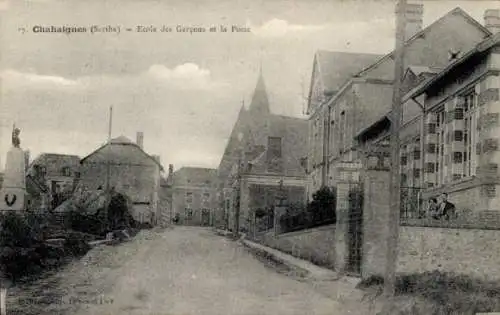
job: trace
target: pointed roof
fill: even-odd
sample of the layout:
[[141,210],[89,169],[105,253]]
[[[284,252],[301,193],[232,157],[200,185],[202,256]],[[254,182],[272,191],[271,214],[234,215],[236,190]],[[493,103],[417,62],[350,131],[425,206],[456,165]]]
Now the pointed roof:
[[259,76],[249,109],[252,114],[270,114],[270,110],[268,98],[266,89],[262,73],[260,70]]

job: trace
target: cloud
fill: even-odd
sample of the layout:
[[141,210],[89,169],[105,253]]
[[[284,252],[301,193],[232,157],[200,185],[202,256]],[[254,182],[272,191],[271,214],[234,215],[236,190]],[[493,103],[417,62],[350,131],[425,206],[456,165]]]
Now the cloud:
[[274,18],[275,19],[270,20],[259,27],[251,27],[253,33],[259,36],[264,37],[280,37],[285,36],[291,33],[302,32],[307,32],[323,30],[326,27],[323,25],[308,25],[290,24],[285,20],[278,19]]
[[58,76],[48,75],[42,75],[31,72],[21,72],[9,69],[0,73],[0,77],[2,80],[2,88],[7,90],[19,88],[26,89],[54,89],[71,89],[80,88],[81,84],[77,81]]
[[138,74],[122,76],[102,75],[85,76],[74,79],[65,78],[61,76],[47,75],[38,74],[33,72],[22,72],[11,69],[4,70],[0,74],[2,81],[2,87],[5,91],[17,89],[26,90],[93,90],[107,88],[126,88],[130,86],[147,86],[151,84],[159,85],[160,87],[178,90],[210,90],[226,86],[222,82],[218,82],[212,78],[210,71],[208,69],[204,69],[193,63],[184,63],[171,69],[163,65],[157,64],[150,66],[149,69]]
[[208,69],[204,69],[193,63],[185,63],[174,67],[176,68],[170,69],[164,65],[156,64],[151,66],[147,72],[148,75],[160,82],[164,82],[182,90],[187,89],[195,89],[208,90],[219,86],[222,84],[217,83],[212,80],[210,71]]

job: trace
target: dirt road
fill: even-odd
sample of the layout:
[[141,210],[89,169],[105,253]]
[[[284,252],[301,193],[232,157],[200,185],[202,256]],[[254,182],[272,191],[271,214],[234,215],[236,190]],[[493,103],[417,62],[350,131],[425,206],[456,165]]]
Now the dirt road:
[[87,258],[69,267],[57,277],[67,285],[58,297],[60,304],[52,303],[49,308],[40,309],[38,314],[108,314],[217,315],[244,315],[342,314],[338,303],[313,289],[309,283],[299,281],[266,267],[243,247],[232,241],[216,235],[211,230],[200,228],[177,227],[160,232],[149,231],[140,233],[133,241],[114,247],[105,247],[92,251]]

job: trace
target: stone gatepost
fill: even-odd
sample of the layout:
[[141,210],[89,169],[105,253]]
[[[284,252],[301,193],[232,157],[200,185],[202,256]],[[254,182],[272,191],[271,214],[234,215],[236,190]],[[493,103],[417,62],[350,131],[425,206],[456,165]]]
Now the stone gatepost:
[[335,237],[335,268],[337,272],[342,273],[345,271],[347,261],[348,253],[347,254],[348,246],[348,218],[349,204],[348,199],[350,186],[349,182],[343,181],[337,181],[337,187],[336,185],[337,193],[336,218]]
[[366,153],[365,160],[365,168],[363,176],[364,185],[363,226],[363,252],[361,272],[362,279],[373,275],[383,276],[385,271],[387,248],[386,243],[389,230],[390,198],[390,161],[388,156],[382,152],[372,152]]
[[335,172],[336,181],[335,182],[337,203],[336,208],[335,247],[335,268],[338,273],[344,273],[347,265],[349,236],[348,234],[349,204],[349,193],[354,186],[359,184],[359,175],[361,164],[357,163],[348,162],[339,164]]

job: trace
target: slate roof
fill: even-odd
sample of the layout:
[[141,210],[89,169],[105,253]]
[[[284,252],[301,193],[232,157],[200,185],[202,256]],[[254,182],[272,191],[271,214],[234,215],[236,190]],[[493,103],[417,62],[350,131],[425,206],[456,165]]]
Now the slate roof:
[[183,167],[173,173],[173,185],[204,185],[202,186],[211,185],[215,185],[217,176],[217,169],[197,167]]
[[105,164],[108,160],[118,163],[143,165],[145,160],[154,162],[156,164],[163,170],[162,165],[152,156],[148,154],[135,143],[123,135],[118,137],[113,139],[99,148],[82,159],[80,162],[82,164],[91,159],[93,163],[101,163]]
[[500,44],[500,33],[496,33],[496,34],[487,38],[478,44],[473,48],[464,54],[464,55],[448,65],[447,67],[418,86],[407,95],[405,96],[405,100],[417,96],[436,83],[452,70],[452,69],[461,64],[475,55],[483,52],[495,46]]
[[322,80],[325,93],[333,93],[339,90],[342,85],[351,77],[366,67],[372,64],[384,55],[361,53],[338,52],[321,50],[317,52],[315,57],[318,68],[319,67],[318,71]]
[[[472,17],[469,14],[459,7],[455,8],[434,22],[415,34],[410,38],[405,41],[405,46],[408,46],[420,38],[425,38],[425,35],[435,28],[440,23],[444,20],[453,15],[460,15],[464,17],[468,22],[474,25],[483,32],[485,36],[490,36],[491,32]],[[384,56],[374,63],[363,69],[356,74],[357,77],[365,76],[382,64],[386,62],[393,62],[394,54],[394,50]],[[389,67],[385,69],[383,74],[378,76],[389,77],[393,77],[394,73],[393,67]]]

